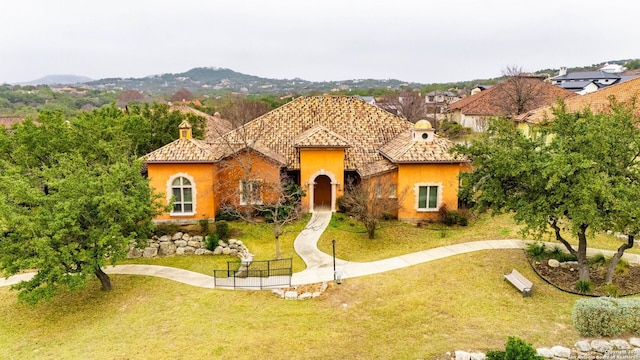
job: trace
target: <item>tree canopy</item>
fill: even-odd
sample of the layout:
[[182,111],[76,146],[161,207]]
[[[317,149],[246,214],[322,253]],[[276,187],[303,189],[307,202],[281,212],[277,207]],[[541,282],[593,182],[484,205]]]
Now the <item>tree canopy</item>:
[[[595,114],[587,110],[576,113],[568,113],[560,102],[554,110],[555,118],[553,122],[544,124],[530,137],[526,136],[515,127],[513,121],[495,120],[485,135],[467,147],[459,146],[455,150],[473,160],[474,171],[463,175],[461,197],[474,202],[478,210],[512,211],[516,221],[525,225],[525,231],[540,236],[550,231],[579,260],[580,280],[589,281],[588,265],[586,261],[587,238],[596,232],[608,230],[628,234],[628,242],[620,246],[608,269],[607,282],[611,281],[612,271],[625,250],[633,245],[634,238],[640,227],[640,172],[638,166],[640,151],[640,133],[638,120],[634,115],[635,103],[621,104],[612,99],[609,113]],[[569,237],[578,238],[577,250],[568,242]]]
[[61,285],[75,290],[84,284],[88,275],[97,275],[105,291],[111,288],[109,277],[103,272],[102,267],[116,262],[125,256],[130,244],[147,239],[152,226],[152,217],[160,210],[157,198],[140,172],[142,163],[133,156],[133,145],[128,135],[122,131],[121,110],[110,107],[83,114],[74,120],[67,120],[59,113],[41,113],[35,122],[28,120],[9,131],[0,132],[0,225],[0,269],[6,277],[24,270],[36,270],[37,274],[31,280],[17,284],[14,288],[20,290],[19,299],[32,303],[53,296]]

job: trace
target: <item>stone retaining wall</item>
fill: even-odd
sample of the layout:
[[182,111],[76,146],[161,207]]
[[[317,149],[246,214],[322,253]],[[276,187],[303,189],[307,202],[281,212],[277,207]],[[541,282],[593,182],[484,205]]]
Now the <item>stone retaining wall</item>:
[[249,253],[248,249],[240,240],[230,239],[227,241],[219,241],[217,247],[212,251],[205,248],[204,238],[201,236],[192,236],[187,233],[178,232],[171,236],[167,235],[150,239],[147,246],[143,249],[138,248],[133,245],[130,246],[127,258],[138,258],[142,257],[149,258],[159,256],[184,255],[226,255],[237,256],[242,259],[252,259],[253,255]]
[[[560,346],[556,346],[549,348],[537,348],[537,354],[548,359],[578,359],[627,360],[640,360],[640,338],[633,337],[628,340],[621,339],[603,340],[583,340],[576,342],[572,348]],[[484,360],[487,356],[483,353],[475,352],[455,351],[454,360]]]

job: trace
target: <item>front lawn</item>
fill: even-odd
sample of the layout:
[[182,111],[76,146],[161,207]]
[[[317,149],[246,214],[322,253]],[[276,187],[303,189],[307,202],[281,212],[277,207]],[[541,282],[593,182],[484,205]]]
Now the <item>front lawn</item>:
[[[562,293],[536,277],[526,261],[522,250],[496,250],[465,254],[386,273],[345,280],[342,285],[330,284],[329,289],[318,298],[304,301],[287,301],[274,296],[268,291],[239,291],[202,289],[154,277],[116,275],[112,277],[114,287],[111,292],[100,292],[98,282],[92,279],[86,288],[77,292],[65,293],[51,301],[33,307],[17,303],[16,294],[5,287],[0,289],[0,358],[5,359],[215,359],[405,359],[433,359],[455,350],[480,351],[502,348],[508,336],[518,336],[537,347],[570,346],[579,339],[571,323],[571,309],[577,296]],[[501,276],[513,266],[534,282],[533,297],[525,298]]]

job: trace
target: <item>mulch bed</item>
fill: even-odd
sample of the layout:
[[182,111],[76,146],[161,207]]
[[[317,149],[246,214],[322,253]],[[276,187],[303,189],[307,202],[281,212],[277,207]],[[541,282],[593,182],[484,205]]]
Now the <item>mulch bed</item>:
[[[542,278],[551,284],[562,290],[573,293],[580,293],[574,285],[578,279],[578,269],[577,265],[570,267],[563,267],[553,268],[548,265],[548,259],[537,261],[529,259],[532,267]],[[612,283],[619,287],[619,296],[626,296],[640,293],[640,266],[632,265],[622,274],[614,274]],[[606,272],[606,267],[592,267],[590,269],[590,279],[593,284],[593,292],[585,295],[600,296],[608,296],[603,290],[601,286],[605,285],[604,280]]]

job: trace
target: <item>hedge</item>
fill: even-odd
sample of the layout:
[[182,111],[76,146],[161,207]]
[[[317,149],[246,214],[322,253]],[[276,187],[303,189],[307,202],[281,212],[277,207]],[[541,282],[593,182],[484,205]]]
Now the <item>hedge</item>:
[[623,334],[628,335],[640,335],[640,299],[635,298],[625,299],[605,297],[600,298],[580,299],[574,305],[572,316],[574,327],[581,336],[592,337],[605,337],[618,336]]

